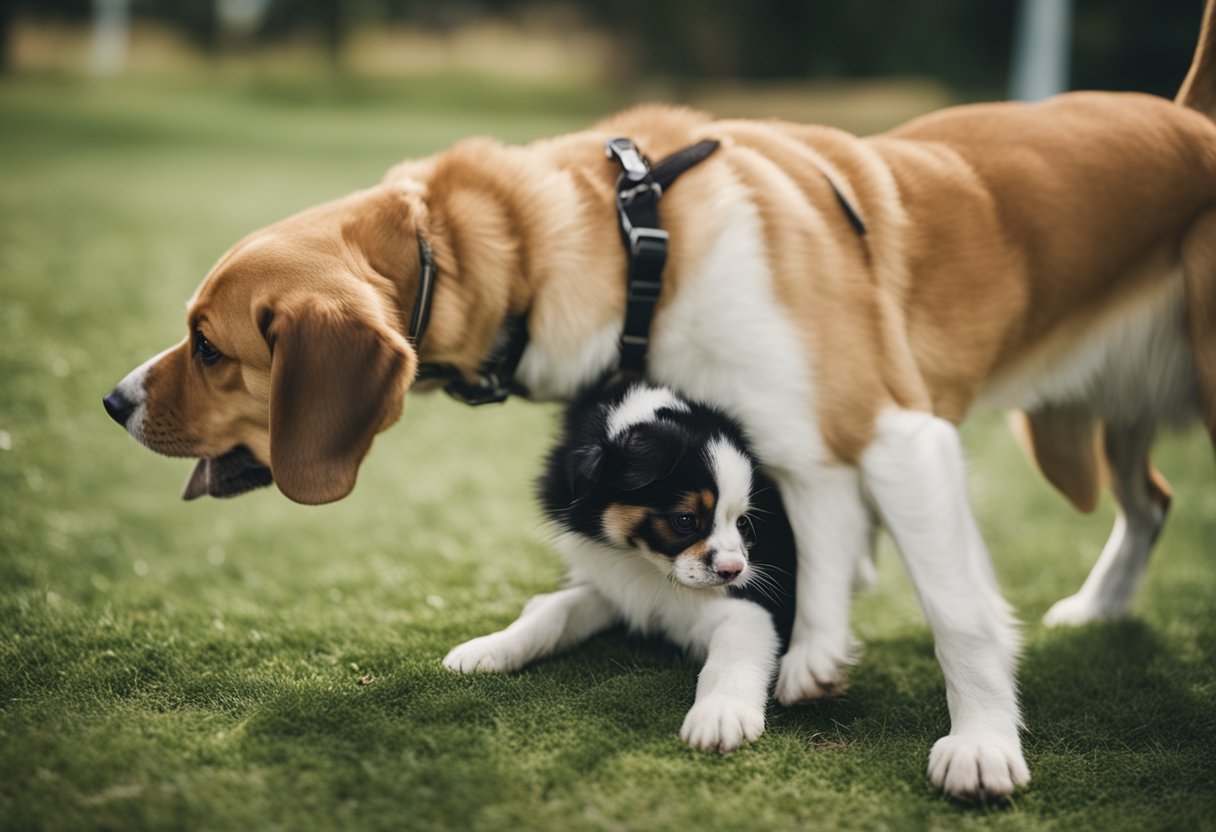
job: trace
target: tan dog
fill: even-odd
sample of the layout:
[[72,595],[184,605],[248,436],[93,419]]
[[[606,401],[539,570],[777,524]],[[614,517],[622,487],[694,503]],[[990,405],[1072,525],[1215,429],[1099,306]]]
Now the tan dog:
[[[1216,94],[1216,43],[1210,2],[1198,51],[1178,104],[1140,95],[1077,93],[1036,104],[998,104],[947,109],[867,140],[830,128],[770,122],[718,121],[679,108],[639,108],[582,132],[516,148],[481,139],[391,170],[381,184],[254,232],[220,259],[190,303],[185,340],[130,374],[107,399],[107,408],[140,442],[161,453],[204,459],[188,492],[231,493],[272,479],[294,501],[317,504],[346,496],[375,434],[395,422],[420,360],[453,364],[470,378],[494,347],[509,316],[526,316],[531,339],[517,377],[537,398],[565,398],[615,364],[623,311],[625,265],[613,209],[614,166],[602,155],[605,138],[625,134],[656,160],[705,137],[723,146],[670,189],[660,208],[673,242],[649,357],[653,379],[721,407],[740,421],[781,486],[799,544],[798,617],[776,693],[787,704],[836,691],[850,657],[848,584],[869,553],[877,514],[893,534],[932,626],[947,686],[952,728],[930,754],[930,779],[955,797],[1004,796],[1029,779],[1020,744],[1014,673],[1018,638],[969,507],[956,424],[980,403],[1026,409],[1028,438],[1046,475],[1081,509],[1093,507],[1102,464],[1109,466],[1122,515],[1099,565],[1080,593],[1052,610],[1054,622],[1080,621],[1121,612],[1163,519],[1169,491],[1147,459],[1155,425],[1202,415],[1216,439]],[[419,233],[434,247],[439,273],[431,325],[418,355],[403,333],[419,286]],[[858,236],[841,210],[828,176],[862,214],[870,233]]]

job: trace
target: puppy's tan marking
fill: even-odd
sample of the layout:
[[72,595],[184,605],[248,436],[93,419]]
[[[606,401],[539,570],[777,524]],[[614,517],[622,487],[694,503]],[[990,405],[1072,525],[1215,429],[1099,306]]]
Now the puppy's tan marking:
[[612,542],[622,546],[629,545],[637,530],[646,520],[649,514],[648,510],[642,507],[616,504],[607,507],[603,513],[602,526],[604,533]]

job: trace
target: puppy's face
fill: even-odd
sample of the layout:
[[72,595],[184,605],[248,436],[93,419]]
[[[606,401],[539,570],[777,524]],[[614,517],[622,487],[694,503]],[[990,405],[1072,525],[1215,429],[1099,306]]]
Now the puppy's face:
[[672,580],[687,587],[700,588],[744,584],[748,581],[750,529],[748,517],[752,479],[752,464],[730,441],[720,438],[686,452],[668,476],[622,501],[609,503],[602,514],[603,535],[618,546],[635,549]]
[[416,275],[418,267],[414,230],[407,201],[386,189],[373,189],[314,209],[251,235],[223,256],[189,302],[184,340],[130,372],[105,400],[106,409],[137,440],[157,453],[201,459],[184,496],[228,496],[274,480],[288,497],[305,504],[327,502],[345,496],[353,487],[357,469],[375,434],[399,418],[404,394],[416,371],[417,356],[402,335],[394,284],[403,275]]
[[[736,442],[720,434],[708,434],[659,415],[630,426],[576,452],[573,459],[574,494],[579,495],[577,525],[614,546],[639,554],[677,584],[697,589],[745,584],[750,578],[748,550],[751,541],[750,508],[754,465]],[[643,397],[633,395],[617,412],[627,411]],[[658,411],[679,416],[673,409]]]

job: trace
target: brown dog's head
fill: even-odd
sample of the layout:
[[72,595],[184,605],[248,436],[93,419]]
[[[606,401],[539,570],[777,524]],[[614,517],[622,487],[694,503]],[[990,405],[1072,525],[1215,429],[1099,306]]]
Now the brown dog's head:
[[204,280],[188,307],[186,338],[129,373],[104,400],[107,411],[142,444],[162,454],[201,459],[182,496],[229,496],[274,481],[290,499],[311,505],[341,499],[354,488],[357,471],[376,434],[398,420],[418,363],[414,348],[402,334],[401,311],[412,306],[419,267],[416,234],[423,210],[420,201],[400,190],[383,185],[313,209],[250,235],[225,254]]

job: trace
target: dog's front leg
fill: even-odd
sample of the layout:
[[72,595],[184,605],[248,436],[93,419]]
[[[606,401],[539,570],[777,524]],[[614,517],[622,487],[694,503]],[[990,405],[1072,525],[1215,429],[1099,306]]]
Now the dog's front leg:
[[961,445],[955,426],[930,414],[892,408],[879,416],[875,438],[860,459],[865,484],[900,551],[934,635],[936,652],[945,678],[951,722],[950,734],[934,744],[929,761],[930,780],[953,797],[968,799],[1003,798],[1030,779],[1020,744],[1020,721],[1014,676],[1019,641],[1014,618],[999,592],[989,559],[968,502]]
[[779,645],[777,634],[770,614],[759,605],[739,599],[722,598],[708,602],[692,635],[692,646],[705,650],[707,657],[698,679],[696,698],[682,725],[680,736],[686,743],[700,750],[729,752],[746,741],[754,740],[764,732],[766,708]]
[[578,585],[556,592],[533,597],[526,605],[519,618],[504,630],[470,640],[452,649],[443,660],[444,667],[459,673],[490,672],[509,672],[520,668],[533,661],[571,647],[612,625],[616,619],[616,612],[609,602],[591,587]]
[[849,624],[852,589],[858,570],[864,567],[873,545],[872,518],[863,500],[858,470],[841,466],[776,476],[797,543],[796,615],[788,651],[782,659],[776,694],[785,706],[838,693],[843,687],[844,675],[856,652],[850,635]]

